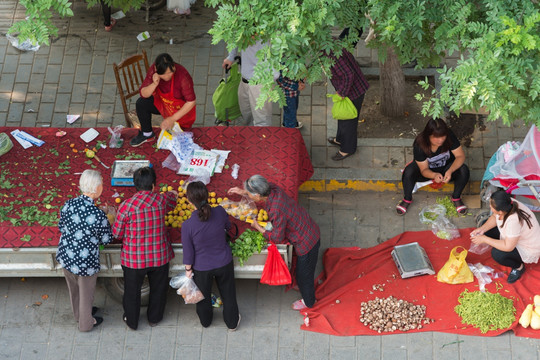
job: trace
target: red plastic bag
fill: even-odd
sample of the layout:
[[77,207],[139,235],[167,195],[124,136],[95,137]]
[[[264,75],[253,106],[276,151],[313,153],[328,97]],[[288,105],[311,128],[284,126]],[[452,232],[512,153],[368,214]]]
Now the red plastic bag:
[[433,181],[429,186],[434,189],[439,189],[441,188],[446,184],[443,182],[438,183]]
[[292,280],[289,270],[285,262],[281,256],[275,244],[271,242],[268,248],[268,254],[262,274],[260,282],[266,284],[275,286],[284,285],[290,284]]

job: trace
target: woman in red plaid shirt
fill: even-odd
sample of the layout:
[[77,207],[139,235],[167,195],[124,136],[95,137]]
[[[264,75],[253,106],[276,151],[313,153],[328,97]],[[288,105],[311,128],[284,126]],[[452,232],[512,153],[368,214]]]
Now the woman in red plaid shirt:
[[319,227],[304,208],[295,201],[285,194],[283,190],[260,175],[252,175],[244,184],[244,189],[236,187],[229,189],[228,193],[247,196],[255,202],[264,201],[267,212],[272,226],[271,230],[264,229],[254,220],[252,226],[264,235],[266,239],[275,243],[291,243],[294,247],[297,255],[296,278],[302,298],[292,304],[292,309],[299,310],[313,306],[315,302],[314,275],[320,246],[320,231]]
[[177,196],[176,191],[170,191],[163,194],[153,192],[156,181],[156,175],[153,168],[145,167],[134,171],[134,183],[138,192],[120,206],[113,227],[113,236],[122,241],[121,262],[124,273],[124,290],[123,303],[124,313],[123,320],[131,329],[136,330],[138,326],[141,298],[141,288],[144,279],[147,275],[150,287],[149,302],[147,312],[147,317],[150,327],[156,326],[162,319],[164,312],[168,287],[169,261],[175,258],[164,220],[166,214],[175,208]]

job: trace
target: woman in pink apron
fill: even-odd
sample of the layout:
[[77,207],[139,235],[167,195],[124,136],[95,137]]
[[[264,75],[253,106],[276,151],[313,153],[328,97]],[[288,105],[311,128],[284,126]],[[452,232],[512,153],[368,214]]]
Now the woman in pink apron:
[[196,98],[193,86],[193,81],[189,73],[182,65],[175,63],[169,54],[164,53],[157,56],[156,60],[150,67],[145,79],[141,85],[140,92],[141,97],[137,100],[136,107],[137,115],[141,125],[141,129],[136,137],[130,140],[130,144],[135,147],[155,138],[155,134],[152,130],[151,121],[152,114],[161,114],[163,118],[161,125],[161,129],[171,129],[176,121],[183,130],[190,130],[196,118]]

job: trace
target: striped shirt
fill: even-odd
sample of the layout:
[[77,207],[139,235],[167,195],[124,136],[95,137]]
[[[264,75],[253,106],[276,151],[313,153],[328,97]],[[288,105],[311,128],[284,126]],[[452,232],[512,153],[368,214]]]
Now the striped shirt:
[[161,194],[150,191],[139,191],[121,205],[118,211],[116,220],[113,226],[113,234],[117,239],[122,240],[121,264],[129,268],[138,269],[163,266],[169,262],[174,256],[171,244],[165,224],[165,215],[176,206],[176,195],[171,192]]
[[344,49],[343,49],[341,57],[336,58],[334,54],[329,55],[329,57],[335,60],[335,64],[331,68],[332,76],[330,80],[336,91],[341,97],[347,97],[352,100],[355,100],[365,93],[369,87],[369,85],[362,72],[360,66],[351,53]]
[[270,241],[281,244],[286,243],[291,243],[295,248],[297,255],[300,256],[307,254],[315,245],[320,240],[320,231],[319,227],[309,215],[306,209],[301,206],[291,198],[285,194],[283,190],[274,184],[270,184],[271,191],[266,202],[266,207],[268,215],[273,227],[272,231],[265,231],[264,236]]

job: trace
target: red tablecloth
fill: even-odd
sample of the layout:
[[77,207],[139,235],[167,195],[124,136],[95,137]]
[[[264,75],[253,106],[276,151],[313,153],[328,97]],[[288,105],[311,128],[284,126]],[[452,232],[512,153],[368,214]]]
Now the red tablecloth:
[[[80,128],[18,128],[45,141],[42,147],[33,146],[25,150],[10,136],[15,146],[10,152],[0,157],[0,208],[14,207],[6,217],[18,218],[23,207],[35,206],[42,212],[57,212],[67,199],[67,195],[77,196],[79,176],[74,174],[93,167],[101,171],[104,181],[104,191],[99,200],[102,204],[116,205],[112,194],[121,194],[123,199],[130,197],[136,190],[132,187],[111,187],[111,170],[105,168],[95,160],[86,159],[83,149],[95,146],[98,141],[104,141],[108,145],[109,133],[106,128],[97,128],[100,135],[87,145],[79,136],[88,129]],[[208,187],[210,191],[216,192],[218,197],[224,197],[230,187],[239,186],[253,174],[261,174],[284,189],[287,194],[296,200],[299,186],[312,176],[313,168],[302,137],[297,129],[269,127],[209,127],[193,129],[194,141],[205,149],[231,150],[226,164],[230,166],[220,174],[214,174]],[[157,185],[171,185],[176,189],[180,180],[188,178],[162,167],[162,163],[171,152],[164,150],[157,150],[154,146],[155,142],[146,143],[137,148],[130,147],[128,142],[136,133],[137,129],[123,129],[124,146],[119,149],[98,149],[97,156],[110,167],[116,159],[137,159],[142,157],[151,161],[157,171]],[[59,234],[56,226],[41,226],[36,223],[29,226],[14,226],[0,211],[0,248],[54,246],[58,244]],[[235,162],[240,165],[239,176],[236,180],[231,177],[232,166]],[[171,229],[172,242],[180,242],[180,232],[176,229]],[[67,135],[59,138],[54,135],[59,130],[67,131]],[[0,127],[0,132],[9,133],[16,128]],[[242,230],[248,226],[244,223],[237,223]],[[45,208],[48,203],[52,209]],[[160,129],[154,129],[157,135]]]
[[[451,241],[439,239],[431,231],[405,232],[371,248],[330,248],[326,250],[323,259],[324,270],[319,277],[316,286],[316,302],[313,308],[303,310],[302,314],[309,316],[309,326],[302,325],[302,329],[327,334],[345,336],[395,334],[404,334],[400,331],[390,332],[380,334],[360,322],[360,304],[370,300],[392,296],[416,304],[426,306],[426,316],[436,321],[420,328],[408,332],[438,331],[465,335],[488,336],[495,336],[512,329],[516,336],[540,338],[540,331],[525,328],[518,324],[518,320],[526,306],[532,302],[540,287],[540,264],[526,264],[526,271],[520,280],[512,284],[506,283],[506,275],[502,278],[494,279],[491,284],[486,285],[486,290],[492,293],[498,293],[513,300],[513,304],[517,311],[514,323],[507,329],[495,330],[482,334],[480,330],[470,325],[464,325],[454,309],[462,292],[466,289],[470,291],[479,291],[478,280],[467,284],[449,284],[438,282],[435,274],[402,279],[391,255],[394,246],[417,242],[426,252],[436,272],[440,270],[448,259],[451,249],[456,246],[470,248],[470,233],[473,228],[459,230],[461,237]],[[503,271],[508,273],[510,269],[494,262],[489,251],[481,255],[468,253],[466,261],[473,264],[480,263],[494,268],[496,272]]]

